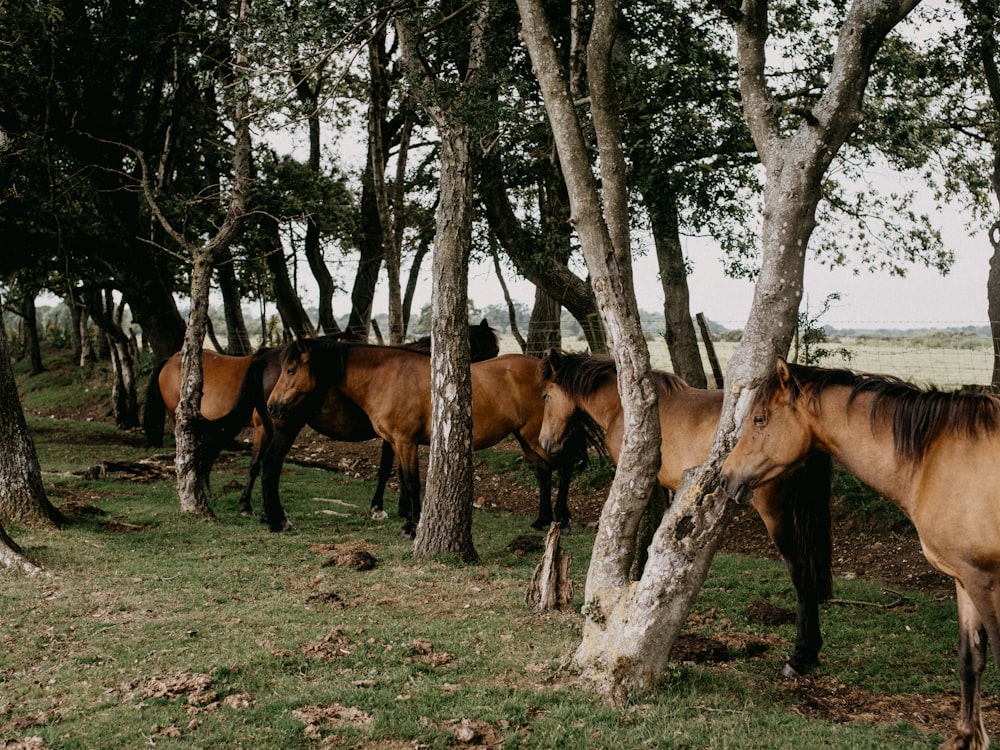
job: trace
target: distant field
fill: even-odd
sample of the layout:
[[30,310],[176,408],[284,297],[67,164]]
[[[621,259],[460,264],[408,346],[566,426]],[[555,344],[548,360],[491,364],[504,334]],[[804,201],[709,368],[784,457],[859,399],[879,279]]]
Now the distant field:
[[[894,375],[924,385],[933,385],[943,388],[952,388],[972,384],[988,384],[991,378],[992,354],[988,338],[979,337],[974,340],[961,339],[954,347],[928,345],[918,337],[904,337],[875,340],[869,337],[847,338],[820,346],[831,349],[847,349],[851,355],[849,362],[836,355],[825,358],[821,364],[832,367],[848,367],[853,370]],[[648,342],[652,364],[657,369],[672,370],[671,363],[665,342],[657,337]],[[737,344],[733,342],[715,342],[714,347],[723,371]],[[563,349],[580,352],[586,348],[586,342],[576,337],[563,337]],[[506,335],[501,337],[501,352],[520,352],[514,337]],[[709,360],[702,347],[706,372],[710,372]]]

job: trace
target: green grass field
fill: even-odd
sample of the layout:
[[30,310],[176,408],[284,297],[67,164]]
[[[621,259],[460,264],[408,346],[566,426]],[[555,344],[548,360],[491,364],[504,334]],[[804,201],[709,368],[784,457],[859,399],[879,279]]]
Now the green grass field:
[[[564,539],[577,592],[568,611],[537,616],[522,601],[540,551],[519,554],[508,545],[528,532],[531,518],[478,510],[473,521],[479,564],[416,560],[395,519],[376,523],[365,512],[374,484],[315,469],[286,465],[281,494],[296,529],[277,536],[235,510],[248,459],[230,455],[213,476],[215,521],[180,514],[173,481],[85,480],[82,471],[103,461],[147,458],[138,435],[119,432],[106,424],[41,416],[29,420],[51,499],[67,511],[70,522],[63,530],[7,528],[26,553],[50,573],[45,578],[0,572],[0,739],[8,747],[57,748],[448,748],[866,748],[935,747],[953,724],[958,685],[955,672],[956,618],[954,601],[906,591],[902,606],[884,606],[895,597],[877,581],[837,580],[837,602],[823,607],[824,664],[814,677],[789,683],[775,678],[794,638],[794,624],[764,625],[747,614],[752,601],[794,609],[793,589],[781,564],[738,555],[718,555],[685,630],[727,644],[729,657],[714,665],[673,661],[657,690],[612,709],[576,685],[567,663],[579,639],[582,594],[593,535],[580,530]],[[25,403],[35,409],[94,398],[93,378],[49,375],[24,387]],[[992,667],[983,688],[990,708],[1000,686]],[[495,472],[505,463],[480,459]]]

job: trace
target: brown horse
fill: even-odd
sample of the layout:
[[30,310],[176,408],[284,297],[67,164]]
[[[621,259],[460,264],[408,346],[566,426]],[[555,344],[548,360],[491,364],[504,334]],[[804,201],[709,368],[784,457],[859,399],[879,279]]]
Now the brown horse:
[[[280,371],[280,347],[262,349],[249,356],[229,356],[203,349],[203,392],[200,414],[215,424],[209,428],[211,442],[203,459],[210,465],[228,440],[246,426],[254,428],[250,469],[239,503],[242,515],[252,515],[252,489],[261,469],[261,459],[270,437],[270,425],[265,425],[255,407],[259,405],[261,413]],[[147,445],[162,446],[166,413],[173,414],[180,399],[181,357],[179,352],[159,364],[151,375],[147,389],[143,423]],[[468,326],[472,361],[494,357],[499,353],[499,342],[495,332],[484,318],[480,324]],[[390,446],[384,444],[380,463],[377,488],[372,502],[372,508],[381,511],[384,492],[395,459]],[[350,440],[340,434],[354,434],[354,430],[342,424],[352,410],[347,406],[334,432],[317,428],[320,432],[336,439]],[[329,341],[362,341],[356,334],[347,331],[320,338]],[[404,346],[420,351],[430,352],[430,337],[424,337]],[[301,423],[291,436],[286,428],[280,439],[291,439],[284,448],[286,454],[302,426]],[[365,419],[362,414],[362,433],[366,432]]]
[[[371,347],[303,340],[285,347],[282,354],[282,372],[268,399],[268,409],[274,419],[289,419],[311,412],[326,401],[331,393],[358,406],[367,416],[375,433],[391,444],[400,461],[401,482],[400,509],[407,513],[404,534],[413,535],[420,516],[419,446],[429,444],[431,429],[431,393],[430,360],[426,355],[395,347]],[[556,513],[567,528],[570,518],[565,498],[572,469],[580,455],[570,452],[557,463],[537,445],[543,405],[537,376],[538,360],[524,355],[509,354],[471,365],[474,451],[493,446],[508,435],[514,436],[536,475],[540,489],[540,519],[535,522],[536,527],[551,520],[551,476],[554,468],[559,469],[561,481]],[[265,507],[271,524],[279,520],[280,507]],[[549,508],[550,519],[542,518],[544,508]]]
[[[820,454],[813,457],[799,475],[757,489],[751,499],[789,570],[797,595],[797,630],[795,650],[782,670],[786,676],[803,673],[817,664],[822,641],[819,622],[819,604],[831,594],[829,506],[830,459]],[[582,411],[604,431],[608,452],[616,464],[623,438],[623,414],[614,362],[608,358],[550,350],[541,362],[545,409],[539,439],[542,448],[551,454],[559,453],[567,426]],[[666,490],[676,491],[686,469],[700,465],[708,455],[716,433],[722,409],[723,391],[695,389],[676,375],[660,372],[653,373],[657,389],[661,436],[659,482]]]
[[856,374],[850,371],[798,366],[779,360],[776,369],[755,392],[743,434],[722,467],[723,483],[738,497],[790,471],[813,448],[830,453],[863,481],[898,505],[916,527],[925,556],[934,567],[955,579],[960,638],[958,663],[961,686],[961,705],[956,734],[941,747],[952,749],[984,748],[989,746],[980,711],[980,680],[985,667],[987,639],[993,642],[994,657],[1000,667],[1000,485],[997,458],[1000,454],[1000,400],[990,395],[922,389],[893,377]]

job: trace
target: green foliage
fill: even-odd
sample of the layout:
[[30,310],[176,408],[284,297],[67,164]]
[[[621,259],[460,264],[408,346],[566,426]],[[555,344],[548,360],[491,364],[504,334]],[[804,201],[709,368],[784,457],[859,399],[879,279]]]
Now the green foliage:
[[828,313],[832,304],[840,299],[840,295],[836,293],[827,296],[818,312],[812,315],[807,308],[798,315],[796,335],[794,345],[793,361],[809,365],[821,365],[830,357],[837,356],[847,363],[852,359],[852,353],[846,347],[824,347],[819,345],[829,343],[826,332],[820,325],[820,319]]

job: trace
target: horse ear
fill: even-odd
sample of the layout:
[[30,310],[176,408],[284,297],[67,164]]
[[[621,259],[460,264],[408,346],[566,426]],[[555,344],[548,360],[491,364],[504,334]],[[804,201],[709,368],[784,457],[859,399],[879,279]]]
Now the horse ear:
[[792,379],[788,363],[784,357],[779,356],[776,365],[776,372],[780,385],[784,388],[788,387]]
[[490,329],[487,318],[484,317],[480,324],[480,328],[486,329]]

